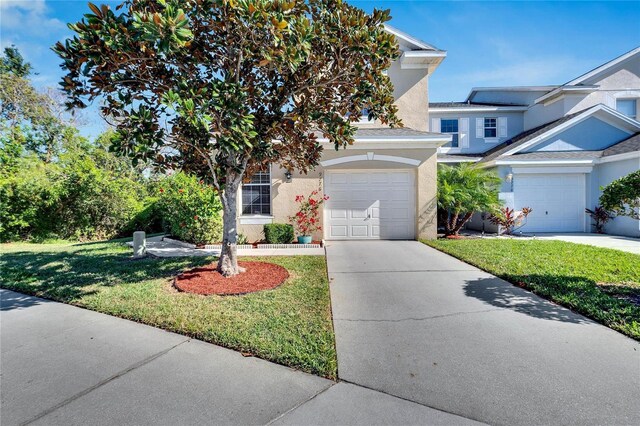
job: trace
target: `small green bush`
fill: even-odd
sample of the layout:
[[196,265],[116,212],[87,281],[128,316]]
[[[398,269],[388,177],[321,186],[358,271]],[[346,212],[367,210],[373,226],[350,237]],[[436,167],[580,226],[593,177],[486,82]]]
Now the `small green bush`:
[[161,214],[167,229],[172,235],[180,240],[196,244],[205,244],[219,242],[222,238],[222,206],[218,196],[213,187],[205,184],[194,177],[180,172],[159,182],[159,203]]
[[274,224],[265,224],[263,230],[265,237],[266,242],[270,244],[287,244],[292,242],[294,237],[294,230],[292,225],[288,224],[272,223]]

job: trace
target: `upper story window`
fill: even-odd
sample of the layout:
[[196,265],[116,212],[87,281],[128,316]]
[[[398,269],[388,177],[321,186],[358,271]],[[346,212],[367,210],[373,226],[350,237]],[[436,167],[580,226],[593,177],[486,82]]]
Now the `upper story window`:
[[250,182],[242,185],[242,215],[271,215],[271,180],[270,169],[264,172],[259,172],[253,175]]
[[440,125],[441,127],[440,131],[443,133],[452,134],[452,141],[444,146],[447,147],[459,147],[459,123],[458,119],[441,119]]
[[637,114],[637,103],[636,99],[616,99],[616,110],[621,113],[631,118],[636,118]]
[[496,138],[498,134],[497,125],[497,118],[489,118],[485,117],[484,120],[484,138]]

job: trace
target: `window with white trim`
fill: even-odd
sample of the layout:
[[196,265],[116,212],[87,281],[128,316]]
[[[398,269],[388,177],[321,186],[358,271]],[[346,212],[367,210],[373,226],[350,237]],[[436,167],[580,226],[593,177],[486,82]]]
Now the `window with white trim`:
[[242,215],[271,215],[271,180],[270,169],[263,172],[257,172],[252,176],[251,181],[242,185]]
[[616,110],[624,115],[635,119],[637,115],[637,99],[628,99],[620,98],[616,100]]
[[452,141],[444,145],[444,147],[452,147],[456,148],[459,147],[459,124],[458,119],[441,119],[440,124],[440,133],[452,134]]
[[484,138],[496,138],[498,133],[497,128],[497,118],[485,117],[484,120]]

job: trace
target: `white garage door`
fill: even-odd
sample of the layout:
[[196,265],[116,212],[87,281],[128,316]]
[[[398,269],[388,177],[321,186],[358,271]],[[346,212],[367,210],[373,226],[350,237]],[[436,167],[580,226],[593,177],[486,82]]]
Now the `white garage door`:
[[530,207],[534,209],[527,219],[527,224],[519,230],[525,232],[584,232],[585,216],[585,174],[517,174],[513,177],[515,210],[519,210],[523,207]]
[[328,171],[325,176],[325,192],[329,197],[324,210],[325,239],[413,239],[415,235],[415,188],[413,170],[368,170],[366,171]]

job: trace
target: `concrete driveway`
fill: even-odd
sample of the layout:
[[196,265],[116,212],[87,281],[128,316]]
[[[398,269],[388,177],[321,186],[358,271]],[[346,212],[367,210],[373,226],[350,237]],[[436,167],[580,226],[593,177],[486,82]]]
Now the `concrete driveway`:
[[328,263],[340,379],[454,414],[492,424],[514,425],[519,424],[609,424],[624,425],[640,423],[640,344],[633,340],[420,243],[408,241],[370,241],[364,242],[331,242],[327,247]]
[[575,243],[595,246],[599,247],[615,249],[640,255],[640,239],[628,237],[603,234],[587,233],[540,233],[535,235],[535,239],[548,240],[558,240]]
[[53,425],[183,425],[224,424],[247,425],[272,423],[282,425],[319,424],[363,425],[380,424],[430,424],[434,425],[475,424],[472,421],[376,391],[345,383],[338,383],[255,358],[245,358],[237,352],[137,323],[70,306],[0,289],[0,421],[3,426],[30,424]]

